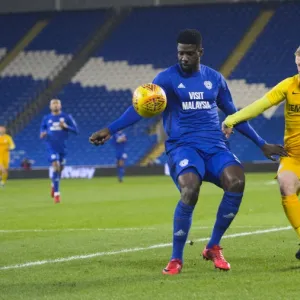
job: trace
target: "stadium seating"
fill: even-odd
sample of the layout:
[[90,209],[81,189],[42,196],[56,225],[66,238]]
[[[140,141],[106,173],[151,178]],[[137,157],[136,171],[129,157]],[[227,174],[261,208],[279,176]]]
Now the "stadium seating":
[[40,14],[34,13],[36,14],[14,14],[0,15],[0,34],[1,38],[0,43],[0,49],[1,49],[0,53],[6,52],[11,50],[17,43],[31,28],[40,18]]
[[[236,102],[242,107],[263,96],[265,92],[282,80],[297,73],[294,61],[294,52],[299,45],[299,40],[297,35],[293,30],[288,30],[291,20],[299,20],[300,10],[300,3],[293,2],[289,3],[282,3],[277,9],[271,20],[262,33],[234,71],[230,77],[231,90],[234,96],[236,96]],[[251,122],[256,130],[266,139],[271,142],[283,143],[284,118],[283,115],[283,104],[278,107],[272,108],[262,116],[255,119]],[[246,161],[261,160],[265,159],[262,155],[260,150],[249,141],[242,138],[238,134],[232,138],[232,149],[242,161]],[[237,83],[243,82],[244,88],[239,89]]]
[[[70,12],[56,13],[51,16],[46,17],[51,19],[49,23],[37,37],[0,73],[1,81],[1,92],[7,96],[1,103],[0,122],[8,122],[15,117],[17,113],[23,110],[26,105],[35,97],[38,92],[45,88],[46,84],[50,80],[68,63],[72,56],[93,32],[98,27],[103,23],[105,13],[101,10],[96,12]],[[24,17],[28,16],[21,14],[16,16],[12,15],[0,17],[0,24],[6,20],[12,23],[12,27],[19,28],[9,34],[5,34],[4,37],[11,36],[10,40],[4,42],[5,48],[1,48],[0,56],[15,43],[33,26],[36,21],[46,16],[39,14],[29,15],[28,20]],[[24,18],[25,28],[24,30],[22,21]],[[19,20],[18,26],[13,23]]]
[[[104,44],[58,95],[63,101],[64,110],[73,115],[79,125],[80,135],[69,139],[69,165],[112,165],[115,161],[112,145],[98,148],[90,147],[87,141],[89,134],[100,127],[106,125],[118,116],[130,103],[131,93],[139,84],[151,81],[158,72],[176,62],[176,35],[181,28],[199,28],[202,33],[205,52],[202,62],[218,70],[256,17],[263,6],[258,3],[245,4],[191,6],[179,7],[140,8],[134,9],[127,19],[109,36]],[[244,106],[263,95],[275,83],[286,76],[294,73],[292,53],[298,45],[294,34],[284,30],[289,23],[289,19],[298,19],[300,4],[282,3],[266,28],[238,66],[228,81],[234,100],[239,108]],[[62,62],[68,59],[76,47],[75,37],[62,31],[63,43],[47,40],[46,36],[55,37],[55,33],[60,31],[59,16],[50,31],[50,24],[44,36],[36,39],[27,49],[28,53],[52,49],[56,59],[53,65],[60,66]],[[155,137],[146,134],[156,120],[145,120],[127,131],[129,138],[128,152],[129,156],[128,164],[136,164],[156,142]],[[36,166],[43,166],[47,164],[42,142],[34,151],[30,145],[37,139],[41,118],[49,110],[45,108],[16,138],[17,143],[21,148],[23,154],[36,161]],[[271,142],[282,142],[283,118],[282,119],[282,107],[272,109],[253,121],[253,125],[264,138]],[[231,149],[243,161],[264,160],[259,149],[252,143],[237,133],[231,139]],[[50,76],[44,72],[42,76],[37,76],[34,78],[44,80]],[[282,44],[286,46],[283,52],[278,46]],[[159,159],[164,162],[166,157],[162,155]],[[77,19],[78,24],[86,23]],[[220,119],[224,118],[220,113]],[[57,54],[62,55],[61,59]]]

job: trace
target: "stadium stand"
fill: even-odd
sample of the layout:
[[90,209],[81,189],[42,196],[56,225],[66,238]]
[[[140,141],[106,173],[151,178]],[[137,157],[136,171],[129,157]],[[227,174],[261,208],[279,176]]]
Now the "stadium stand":
[[[263,32],[258,38],[250,50],[244,57],[236,69],[230,77],[230,86],[233,94],[240,107],[242,107],[261,97],[270,88],[285,78],[296,74],[296,69],[294,63],[294,51],[299,45],[298,36],[292,31],[286,30],[290,23],[290,20],[299,20],[300,12],[300,3],[292,3],[282,3],[277,9],[274,15]],[[283,144],[283,132],[284,128],[283,105],[271,109],[263,115],[250,122],[254,127],[263,137],[269,141]],[[259,150],[251,142],[244,139],[242,141],[240,136],[238,135],[232,137],[232,149],[242,161],[264,160],[265,159]]]
[[[1,79],[1,91],[4,96],[1,104],[0,121],[7,123],[17,115],[35,97],[38,92],[46,86],[48,81],[52,79],[68,62],[81,45],[85,42],[87,38],[104,20],[104,11],[99,11],[95,12],[64,12],[54,14],[48,25],[3,71],[0,75]],[[8,49],[13,46],[13,41],[17,42],[26,31],[22,28],[22,30],[17,30],[6,36],[12,36],[6,43]],[[21,28],[22,20],[25,16],[21,15],[0,16],[1,23],[12,18],[12,23],[18,19],[20,23],[16,26]],[[24,23],[30,27],[42,15],[38,14],[34,14]],[[15,114],[11,114],[12,110]]]
[[[87,138],[91,132],[107,124],[121,114],[130,103],[132,90],[139,84],[151,81],[158,72],[176,61],[176,35],[180,29],[188,27],[198,28],[202,31],[205,51],[203,63],[218,70],[260,12],[262,6],[258,3],[246,4],[191,6],[180,7],[140,8],[134,9],[130,15],[110,36],[104,44],[58,95],[63,101],[64,110],[74,116],[80,128],[80,136],[70,138],[69,149],[69,165],[111,165],[115,162],[113,148],[109,145],[103,148],[89,147]],[[284,30],[290,19],[299,16],[300,5],[282,3],[268,25],[233,73],[228,83],[238,107],[243,107],[261,96],[278,80],[294,73],[292,54],[297,45],[296,36]],[[145,120],[127,131],[129,139],[128,153],[129,157],[128,164],[136,164],[156,142],[155,137],[147,135],[148,129],[157,121],[153,120]],[[36,166],[45,166],[47,163],[42,142],[33,150],[31,145],[38,139],[39,124],[43,116],[49,109],[45,108],[15,139],[19,148],[23,154],[36,161]],[[283,128],[282,107],[270,111],[253,121],[253,125],[263,137],[272,142],[282,142],[282,132]],[[66,41],[72,38],[72,34],[64,37],[66,46],[57,42],[50,43],[46,38],[36,39],[27,50],[34,51],[52,50],[59,66],[74,51],[75,45]],[[239,134],[234,134],[231,145],[232,149],[242,161],[264,160],[258,148]],[[278,51],[278,47],[269,47],[269,45],[287,45],[286,51]],[[53,37],[55,32],[60,29],[58,21],[49,35]],[[46,80],[50,74],[36,77],[36,79]],[[163,162],[166,159],[162,155],[159,159]],[[60,61],[57,54],[64,56]],[[17,159],[14,166],[18,166]],[[269,128],[276,129],[270,132]],[[146,26],[151,22],[151,27]],[[282,14],[287,18],[281,18]]]
[[[202,27],[213,18],[217,20],[203,33],[205,49],[208,49],[205,59],[208,64],[216,68],[220,67],[226,57],[235,46],[258,14],[259,6],[255,4],[234,6],[230,10],[227,5],[207,6],[187,6],[182,13],[182,7],[166,8],[145,8],[134,9],[131,15],[111,35],[103,45],[72,80],[70,84],[58,95],[63,101],[65,110],[72,113],[79,125],[81,134],[79,137],[70,140],[70,149],[74,149],[73,145],[80,141],[81,144],[87,145],[87,138],[92,131],[104,126],[121,114],[130,103],[132,90],[140,84],[151,81],[160,70],[176,62],[176,36],[179,30],[186,27]],[[129,139],[128,148],[128,165],[138,163],[143,157],[156,143],[156,138],[147,134],[149,129],[157,120],[143,120],[137,125],[127,131]],[[115,164],[115,156],[111,145],[101,148],[86,147],[84,151],[77,149],[69,155],[69,163],[73,165],[83,164],[110,165]],[[219,50],[211,36],[221,36],[222,49],[222,55],[218,55]],[[143,44],[140,38],[140,28],[144,28],[143,37]],[[168,26],[176,16],[177,21],[175,26]],[[156,20],[152,27],[146,26],[150,20]],[[238,10],[241,14],[238,19],[232,18]],[[42,156],[38,163],[46,160]],[[76,98],[76,110],[73,104]],[[229,24],[227,29],[222,25]],[[235,30],[239,22],[239,30]],[[41,116],[36,118],[41,120]]]

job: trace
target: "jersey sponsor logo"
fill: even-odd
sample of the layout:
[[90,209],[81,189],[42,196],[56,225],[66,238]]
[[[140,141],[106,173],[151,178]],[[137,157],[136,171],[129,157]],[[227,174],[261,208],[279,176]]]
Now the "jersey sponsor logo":
[[190,110],[207,109],[211,109],[211,106],[209,102],[207,101],[191,101],[187,102],[182,102],[182,109],[185,110]]
[[289,104],[288,107],[289,109],[288,110],[292,112],[300,112],[300,105],[295,105]]
[[189,161],[188,159],[184,159],[180,161],[179,165],[180,167],[184,167],[188,165]]
[[204,92],[189,92],[190,99],[193,100],[200,100],[204,99]]
[[182,83],[181,82],[178,86],[178,88],[185,88],[184,84]]
[[50,128],[51,131],[60,131],[63,129],[60,127],[60,123],[58,122],[53,122]]
[[212,88],[212,82],[210,81],[204,81],[204,85],[207,89],[211,90]]

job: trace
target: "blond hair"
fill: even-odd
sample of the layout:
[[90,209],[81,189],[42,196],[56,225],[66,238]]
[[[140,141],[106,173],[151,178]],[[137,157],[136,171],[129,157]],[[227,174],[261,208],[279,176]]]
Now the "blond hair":
[[300,56],[300,45],[295,52],[295,56]]

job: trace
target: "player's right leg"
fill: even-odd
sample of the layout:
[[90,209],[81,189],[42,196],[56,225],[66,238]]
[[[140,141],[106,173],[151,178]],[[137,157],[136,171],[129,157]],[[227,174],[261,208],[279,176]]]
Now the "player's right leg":
[[60,179],[60,175],[61,169],[59,161],[53,161],[52,164],[53,171],[52,180],[52,185],[54,193],[54,201],[55,203],[59,203],[60,201],[60,191],[59,187]]
[[4,184],[2,183],[2,179],[4,171],[4,168],[2,164],[1,163],[0,161],[0,187],[4,187]]
[[59,191],[60,175],[61,170],[60,159],[59,154],[52,152],[51,151],[49,158],[49,162],[50,160],[53,171],[51,180],[52,182],[51,190],[51,194],[54,199],[55,204],[60,202],[60,189]]
[[122,183],[123,181],[125,171],[124,169],[124,165],[125,163],[123,159],[122,158],[118,158],[120,159],[117,159],[117,163],[118,177],[119,182]]
[[173,179],[180,191],[181,198],[177,204],[174,214],[173,229],[173,246],[171,259],[167,266],[163,270],[163,274],[170,275],[180,274],[183,263],[183,253],[191,225],[192,221],[192,215],[197,202],[200,188],[205,171],[204,167],[204,163],[200,155],[193,149],[185,147],[183,148],[178,148],[172,151],[169,155],[169,160],[170,172]]
[[9,155],[5,154],[2,154],[0,160],[0,173],[1,177],[0,186],[3,188],[6,183],[8,177],[9,159]]
[[223,255],[222,249],[220,245],[221,240],[226,231],[230,226],[233,220],[237,214],[242,200],[245,183],[245,178],[243,169],[240,162],[238,160],[231,152],[227,150],[219,151],[209,157],[209,158],[206,162],[206,176],[204,180],[215,184],[223,189],[224,193],[218,209],[216,219],[210,240],[209,241],[202,254],[204,259],[213,261],[215,268],[223,270],[230,270],[230,265],[226,260]]
[[[277,179],[279,184],[282,200],[282,204],[286,215],[290,223],[295,230],[300,239],[300,204],[298,196],[300,189],[300,180],[299,182],[300,175],[300,161],[290,157],[285,157],[281,159],[280,164],[277,175]],[[296,254],[296,258],[300,260],[300,249]]]

